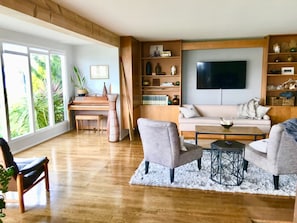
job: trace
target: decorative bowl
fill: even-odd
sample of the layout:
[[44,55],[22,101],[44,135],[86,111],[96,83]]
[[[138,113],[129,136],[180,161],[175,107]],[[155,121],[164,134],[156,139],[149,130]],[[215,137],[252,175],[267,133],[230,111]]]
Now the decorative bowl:
[[229,124],[222,124],[220,125],[226,129],[230,129],[233,125],[233,123]]
[[143,86],[149,86],[150,84],[150,82],[148,81],[143,81]]
[[220,123],[222,127],[224,127],[226,129],[230,129],[233,125],[233,121],[229,120],[225,120],[223,119]]

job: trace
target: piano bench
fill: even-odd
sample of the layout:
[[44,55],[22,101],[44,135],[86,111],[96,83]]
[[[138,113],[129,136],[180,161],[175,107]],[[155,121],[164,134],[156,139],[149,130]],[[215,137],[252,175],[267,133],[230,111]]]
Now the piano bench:
[[[84,121],[84,120],[88,121],[95,120],[97,121],[97,129],[100,133],[100,129],[102,130],[103,131],[102,121],[104,117],[104,115],[75,115],[76,127],[78,133],[79,127],[79,121]],[[101,125],[101,129],[100,127],[100,123]]]

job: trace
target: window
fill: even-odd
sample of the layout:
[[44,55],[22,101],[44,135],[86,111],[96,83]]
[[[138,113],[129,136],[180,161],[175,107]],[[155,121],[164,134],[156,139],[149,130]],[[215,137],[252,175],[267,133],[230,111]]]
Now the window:
[[8,121],[5,125],[7,129],[0,128],[0,135],[4,135],[6,131],[11,139],[35,132],[54,125],[63,121],[65,117],[64,113],[65,107],[63,97],[62,79],[64,68],[64,56],[58,53],[54,53],[47,50],[6,43],[2,43],[3,78],[2,83],[5,90],[4,99],[6,107],[0,107],[1,114],[4,113]]

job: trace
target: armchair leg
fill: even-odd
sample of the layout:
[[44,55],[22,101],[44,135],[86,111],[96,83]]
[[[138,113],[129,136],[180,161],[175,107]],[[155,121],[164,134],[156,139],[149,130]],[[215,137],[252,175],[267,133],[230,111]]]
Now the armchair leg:
[[23,175],[19,174],[17,176],[17,189],[19,201],[19,207],[20,213],[24,213],[25,211],[24,201],[23,194],[24,196],[23,183]]
[[170,170],[170,180],[172,184],[174,180],[174,168],[173,168],[171,169]]
[[248,161],[244,159],[243,162],[243,170],[247,172],[248,165]]
[[149,166],[149,161],[145,161],[145,174],[149,173],[148,172]]
[[279,188],[279,176],[277,176],[273,175],[274,187],[275,190],[278,190]]
[[45,179],[45,183],[46,191],[49,191],[49,182],[48,167],[48,160],[44,165],[44,169]]
[[197,160],[198,165],[198,169],[201,170],[201,158]]

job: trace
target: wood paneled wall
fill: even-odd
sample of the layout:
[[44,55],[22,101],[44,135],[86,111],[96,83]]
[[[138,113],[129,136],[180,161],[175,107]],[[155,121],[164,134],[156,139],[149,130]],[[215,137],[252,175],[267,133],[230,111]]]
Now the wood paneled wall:
[[256,39],[247,39],[235,40],[237,39],[231,40],[225,40],[205,41],[185,42],[182,43],[182,50],[200,50],[215,49],[234,48],[243,48],[264,47],[267,41],[263,38],[258,38]]

